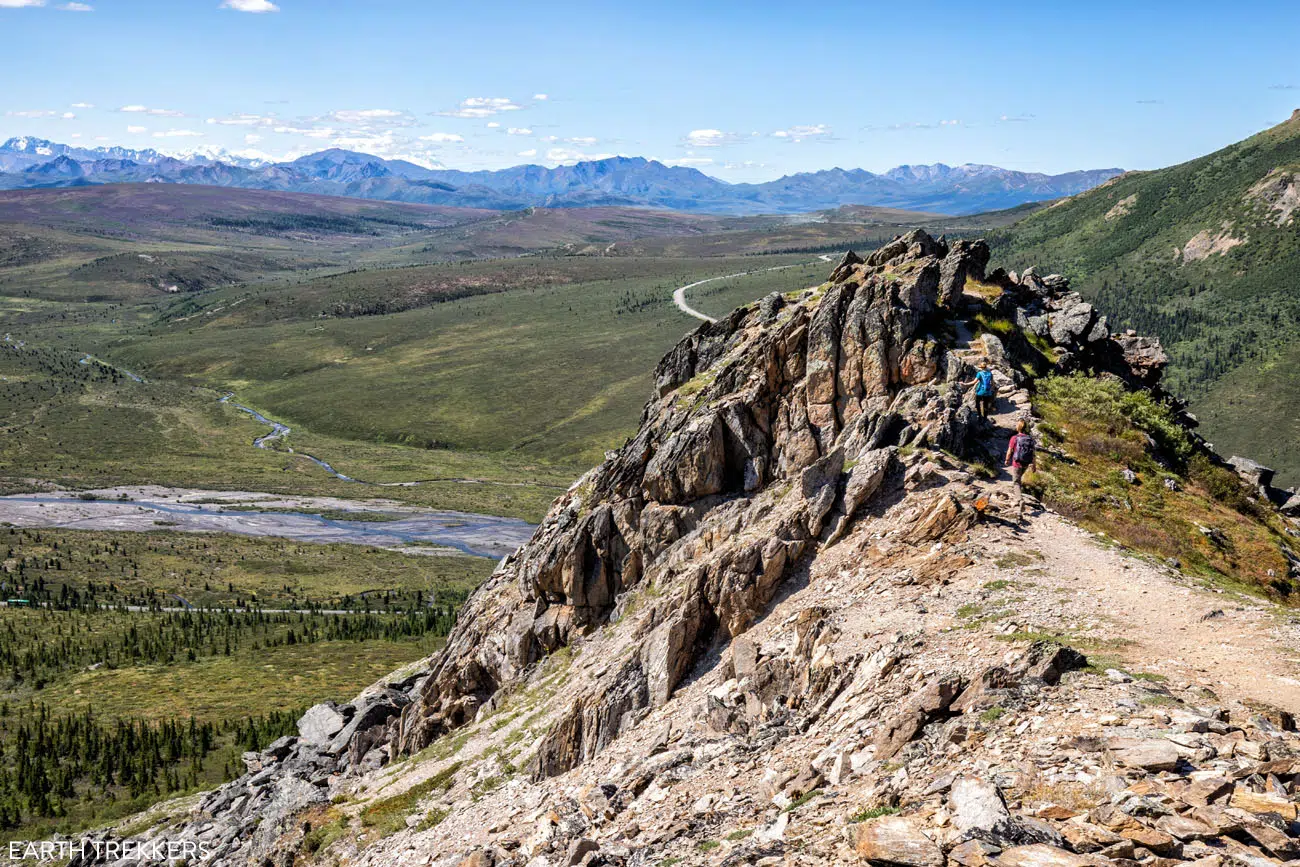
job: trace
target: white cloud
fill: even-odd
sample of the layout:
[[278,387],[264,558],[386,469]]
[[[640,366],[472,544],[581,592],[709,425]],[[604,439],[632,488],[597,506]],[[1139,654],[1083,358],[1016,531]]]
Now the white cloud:
[[340,110],[332,112],[329,116],[342,122],[362,122],[377,119],[387,119],[403,117],[403,112],[393,109],[380,109],[348,110]]
[[91,109],[95,108],[95,105],[90,103],[84,102],[77,102],[79,103],[74,103],[69,107],[76,109]]
[[219,8],[250,13],[267,13],[279,11],[279,7],[268,0],[223,0]]
[[352,150],[360,151],[379,156],[388,156],[392,155],[397,144],[396,138],[392,131],[375,132],[354,131],[347,132],[332,139],[331,143],[336,147]]
[[73,133],[69,135],[69,139],[76,140],[82,138],[82,133]]
[[39,7],[44,5],[44,0],[0,0],[0,8]]
[[462,135],[438,132],[425,136],[421,136],[418,140],[436,143],[457,143],[465,141]]
[[322,139],[331,138],[339,134],[337,130],[326,128],[305,128],[289,126],[276,126],[273,131],[280,134],[299,135],[311,138]]
[[271,116],[246,113],[238,113],[230,116],[220,118],[212,117],[206,120],[206,124],[215,125],[260,127],[267,127],[272,126],[279,122],[275,116]]
[[137,104],[130,104],[119,108],[118,111],[125,113],[142,113],[155,116],[172,117],[186,117],[183,112],[173,110],[156,108],[150,108],[146,106]]
[[140,126],[128,126],[126,129],[128,133],[133,134],[142,134],[148,131],[146,127]]
[[245,144],[252,145],[261,141],[263,137],[257,134],[246,134],[244,137]]
[[552,143],[557,141],[560,139],[554,135],[548,135],[541,137],[540,141],[547,143]]
[[56,7],[62,11],[81,12],[90,12],[94,11],[94,7],[84,3],[78,2],[68,2]]
[[689,132],[685,137],[685,143],[690,146],[697,147],[716,147],[733,143],[741,138],[737,134],[726,132],[716,129],[697,129]]
[[152,137],[159,138],[190,137],[200,137],[204,135],[203,133],[186,129],[172,129],[164,131],[154,132]]
[[19,111],[7,111],[5,115],[25,119],[34,119],[54,117],[59,113],[48,110],[21,110]]
[[711,165],[715,162],[712,158],[704,157],[686,157],[682,158],[669,160],[664,160],[663,164],[669,166],[694,167],[707,165]]
[[941,126],[955,126],[960,125],[960,120],[954,119],[949,120],[941,120],[940,123]]
[[518,152],[517,156],[527,158],[535,157],[537,154],[537,148],[531,148],[526,150]]
[[522,110],[522,106],[516,103],[512,99],[501,97],[471,97],[461,101],[457,109],[450,111],[437,113],[446,116],[469,118],[481,118],[490,117],[502,112]]
[[486,126],[491,129],[500,128],[501,124],[495,121],[492,121],[486,124]]
[[71,120],[76,118],[75,114],[71,112],[64,112],[61,116],[62,119],[67,120]]
[[999,121],[1002,122],[1028,122],[1034,119],[1034,114],[1012,115],[1007,115],[1005,114],[1000,116]]
[[528,128],[511,127],[507,129],[507,135],[518,136],[527,136],[532,134],[532,130]]
[[548,94],[544,93],[535,93],[532,98],[537,101],[545,101],[549,99]]
[[415,126],[417,122],[414,116],[408,112],[387,108],[372,108],[368,109],[350,109],[333,111],[323,117],[303,118],[306,123],[336,125],[357,133],[377,133],[397,127],[408,127]]
[[565,141],[580,146],[590,146],[595,144],[599,141],[597,138],[589,136],[570,137]]
[[806,138],[822,137],[831,135],[831,129],[826,124],[817,124],[815,125],[798,125],[773,132],[771,136],[794,142],[799,142]]
[[547,151],[546,158],[550,161],[560,163],[568,163],[608,159],[616,155],[609,153],[588,153],[562,148],[552,148]]

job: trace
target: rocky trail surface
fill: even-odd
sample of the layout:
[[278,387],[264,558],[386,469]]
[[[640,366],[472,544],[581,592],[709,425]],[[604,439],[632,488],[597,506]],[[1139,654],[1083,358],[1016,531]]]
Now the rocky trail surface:
[[[980,242],[943,243],[918,232],[839,264],[828,283],[792,299],[777,293],[693,332],[661,361],[639,434],[560,497],[534,535],[469,599],[443,652],[376,684],[349,703],[314,706],[291,735],[244,757],[247,775],[204,796],[161,806],[128,829],[140,839],[195,841],[219,864],[444,865],[448,867],[875,864],[879,867],[1272,867],[1300,859],[1300,745],[1294,623],[1289,608],[1214,586],[1114,546],[1033,502],[1020,525],[1008,477],[997,472],[1011,424],[1034,412],[1022,330],[996,337],[956,326],[979,300],[963,293],[969,282],[1000,287],[999,310],[1050,347],[1054,363],[1142,387],[1159,382],[1159,344],[1110,330],[1060,279],[985,273],[989,250]],[[968,383],[979,359],[993,363],[1001,391],[994,419],[979,419]]]

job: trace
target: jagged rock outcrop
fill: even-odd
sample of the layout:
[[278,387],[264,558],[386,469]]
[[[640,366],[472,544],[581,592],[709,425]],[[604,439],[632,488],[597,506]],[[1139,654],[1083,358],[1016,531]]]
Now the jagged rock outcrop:
[[[647,405],[638,435],[559,499],[529,544],[506,560],[484,589],[475,595],[447,649],[391,732],[398,751],[416,751],[438,735],[465,722],[536,660],[620,615],[620,598],[665,594],[636,614],[640,650],[616,668],[542,745],[537,773],[556,774],[596,753],[615,736],[629,716],[663,703],[710,640],[740,636],[766,606],[781,581],[829,528],[839,532],[881,485],[891,463],[890,445],[927,443],[960,453],[975,418],[961,390],[949,386],[964,375],[962,362],[946,350],[931,327],[938,311],[958,297],[968,275],[982,276],[989,251],[977,241],[952,246],[915,231],[860,259],[850,254],[835,269],[833,282],[796,298],[775,295],[699,329],[667,354],[655,374],[658,397]],[[861,465],[840,485],[846,460]]]
[[[1024,335],[1031,335],[1053,350],[1051,364],[1058,373],[1086,369],[1114,374],[1135,388],[1157,389],[1169,359],[1158,338],[1138,335],[1131,331],[1113,335],[1106,317],[1075,292],[1070,291],[1068,278],[1057,274],[1041,277],[1031,267],[1019,276],[999,269],[988,275],[988,281],[1004,290],[996,305],[1001,314],[1015,323]],[[1017,334],[1018,354],[1028,357],[1034,354],[1031,347]]]

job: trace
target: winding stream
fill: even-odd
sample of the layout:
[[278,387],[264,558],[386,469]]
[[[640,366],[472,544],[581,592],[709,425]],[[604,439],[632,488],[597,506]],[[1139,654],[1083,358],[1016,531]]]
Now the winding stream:
[[[235,394],[229,392],[219,400],[249,415],[257,421],[272,428],[272,432],[255,439],[252,445],[261,449],[266,449],[268,443],[285,438],[292,430],[289,426],[269,418],[258,411],[234,401]],[[288,452],[304,458],[314,463],[331,475],[342,481],[383,487],[388,486],[405,486],[420,484],[420,482],[404,483],[381,483],[367,482],[350,477],[338,471],[327,462],[310,454],[298,452],[289,446]]]

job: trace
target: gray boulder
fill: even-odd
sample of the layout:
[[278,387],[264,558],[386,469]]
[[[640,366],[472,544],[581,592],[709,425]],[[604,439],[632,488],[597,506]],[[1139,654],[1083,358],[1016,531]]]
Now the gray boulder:
[[953,828],[962,833],[972,830],[990,831],[1010,821],[1010,814],[997,787],[988,781],[972,776],[960,776],[953,781],[949,796]]
[[1238,456],[1233,456],[1228,459],[1228,463],[1242,480],[1249,486],[1265,495],[1274,478],[1275,470],[1250,459]]
[[302,742],[315,748],[322,749],[329,745],[331,739],[346,725],[346,719],[335,702],[331,701],[313,706],[305,712],[298,722],[299,735]]
[[365,732],[388,721],[392,717],[400,713],[402,708],[410,703],[410,698],[403,693],[389,689],[358,698],[356,711],[346,725],[342,727],[328,743],[325,751],[335,756],[344,752],[358,732]]
[[1050,336],[1054,343],[1064,346],[1081,342],[1094,326],[1095,311],[1091,304],[1078,299],[1077,296],[1066,296],[1072,303],[1067,303],[1050,315]]
[[1290,493],[1290,496],[1280,508],[1283,514],[1291,516],[1300,516],[1300,493]]

